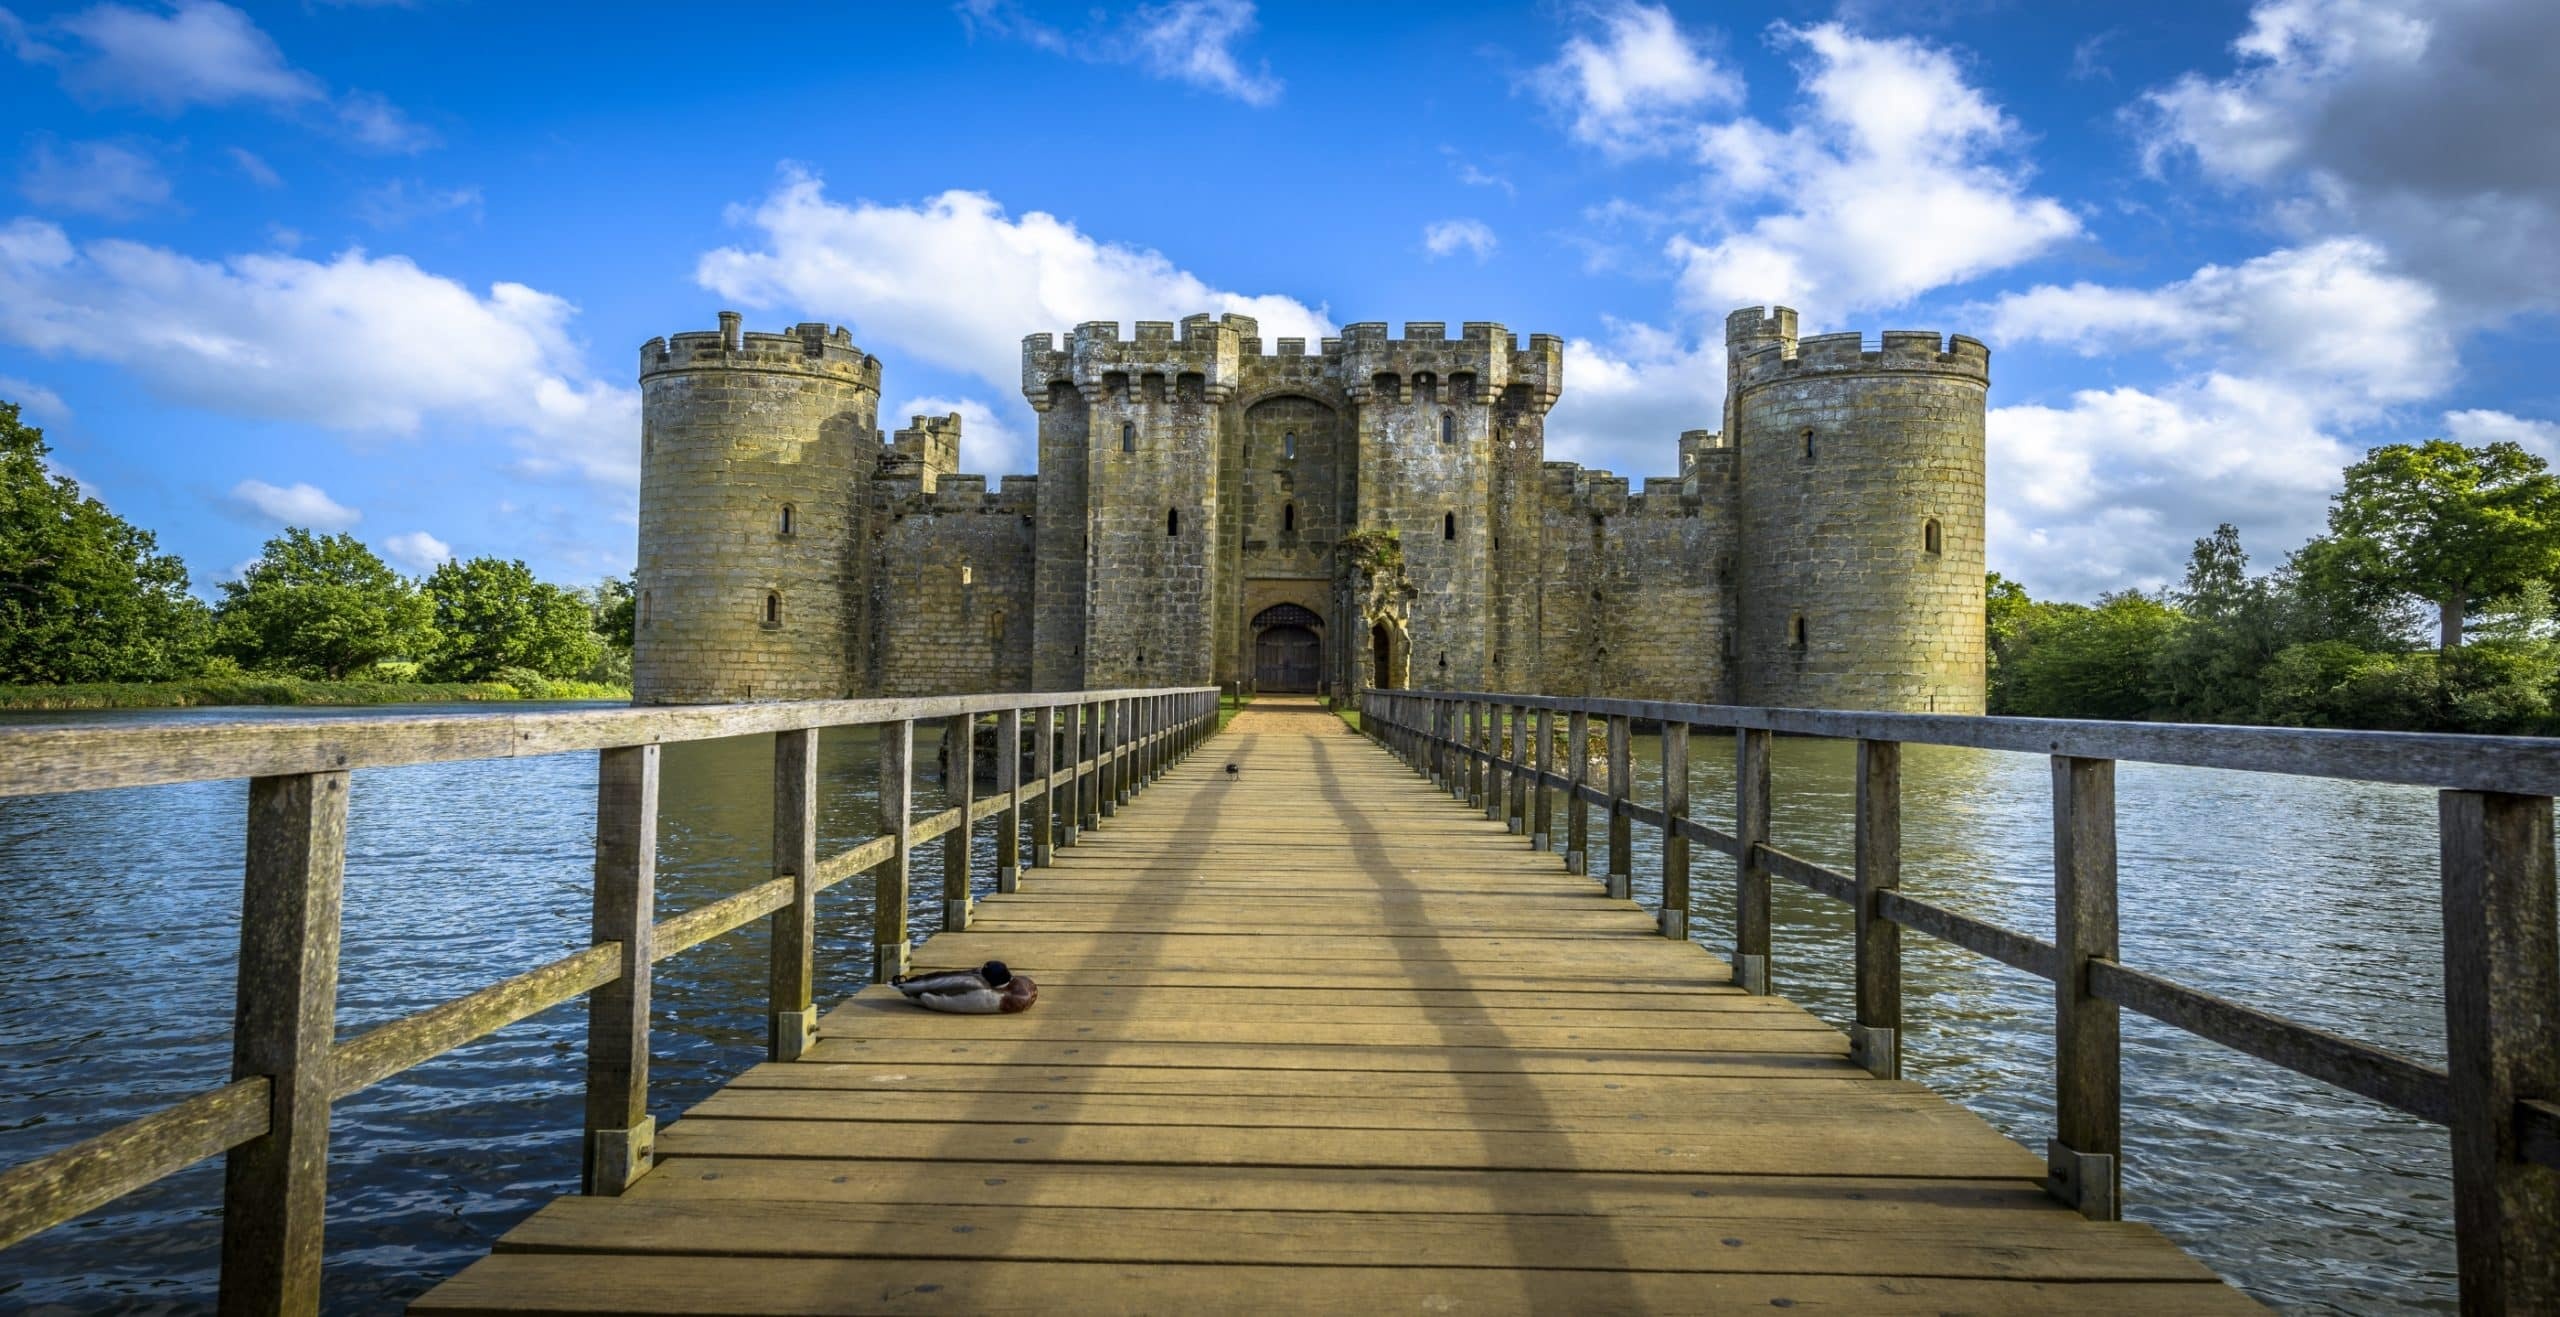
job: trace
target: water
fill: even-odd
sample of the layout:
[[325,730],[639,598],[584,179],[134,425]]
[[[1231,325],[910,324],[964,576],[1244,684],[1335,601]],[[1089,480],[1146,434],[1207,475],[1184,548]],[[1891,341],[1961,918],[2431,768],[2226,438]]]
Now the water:
[[[229,782],[0,802],[0,1166],[57,1148],[227,1078],[245,784]],[[2434,802],[2426,790],[2126,764],[2118,774],[2126,962],[2439,1064],[2443,1060]],[[2289,1308],[2364,1312],[2448,1310],[2454,1296],[2444,1135],[2433,1127],[2130,1015],[2124,1024],[2128,1215],[2157,1225],[2256,1296]],[[585,945],[595,763],[593,755],[361,771],[353,782],[342,963],[342,1037],[460,995]],[[405,1073],[335,1108],[326,1304],[333,1311],[391,1310],[484,1252],[496,1235],[577,1181],[584,1016],[573,1003]],[[2043,758],[1912,745],[1905,761],[1905,888],[1979,917],[2050,936],[2049,770]],[[2033,1149],[2051,1128],[2051,986],[1917,934],[1905,934],[1905,1073],[1961,1100]],[[210,1306],[218,1247],[219,1164],[207,1163],[0,1254],[0,1309],[194,1311]],[[769,738],[668,746],[663,771],[659,911],[663,918],[769,877]],[[764,1053],[765,939],[759,924],[658,965],[651,1105],[663,1123]],[[1840,869],[1851,859],[1851,747],[1790,739],[1776,745],[1772,836],[1780,847]],[[1774,985],[1835,1024],[1848,1020],[1848,922],[1841,906],[1775,883]],[[822,735],[822,854],[876,832],[876,748],[868,732]],[[869,886],[857,880],[820,897],[820,1000],[856,990],[868,968]],[[1703,852],[1694,862],[1694,936],[1712,950],[1730,947],[1731,863]],[[1729,828],[1734,794],[1726,741],[1693,736],[1693,812]],[[939,920],[939,845],[915,854],[915,927]],[[1659,841],[1635,829],[1639,897],[1659,896]],[[919,734],[918,811],[943,808],[926,727]],[[1658,745],[1638,738],[1638,792],[1658,801]],[[992,873],[991,842],[980,829],[976,873]],[[92,721],[235,715],[93,714]]]

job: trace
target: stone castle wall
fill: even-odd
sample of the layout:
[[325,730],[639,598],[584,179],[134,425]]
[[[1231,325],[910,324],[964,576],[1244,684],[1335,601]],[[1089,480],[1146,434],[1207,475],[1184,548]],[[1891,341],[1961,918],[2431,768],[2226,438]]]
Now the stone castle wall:
[[[1258,613],[1283,602],[1318,614],[1330,688],[1377,682],[1720,702],[1979,712],[1982,703],[1983,433],[1988,354],[1975,340],[1914,333],[1797,339],[1792,310],[1739,311],[1728,321],[1729,389],[1723,428],[1680,435],[1678,476],[1642,482],[1544,459],[1544,417],[1562,389],[1561,341],[1533,335],[1527,349],[1499,325],[1350,324],[1341,339],[1264,341],[1249,317],[1088,325],[1024,341],[1024,393],[1038,413],[1039,477],[958,476],[959,418],[920,417],[886,443],[875,426],[879,368],[839,331],[806,324],[785,335],[691,334],[646,347],[639,698],[694,700],[1251,681]],[[1353,531],[1393,531],[1402,547],[1400,569],[1374,587],[1348,579],[1339,545]],[[780,502],[795,503],[794,533],[777,532]],[[784,601],[776,623],[755,610],[769,596]],[[1392,645],[1383,669],[1372,627]]]

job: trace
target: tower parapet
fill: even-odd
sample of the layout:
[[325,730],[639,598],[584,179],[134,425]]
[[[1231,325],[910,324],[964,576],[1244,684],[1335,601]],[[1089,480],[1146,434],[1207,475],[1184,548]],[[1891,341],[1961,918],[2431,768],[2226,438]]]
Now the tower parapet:
[[1122,338],[1117,321],[1087,321],[1068,333],[1062,346],[1053,334],[1026,335],[1023,351],[1023,393],[1036,410],[1047,411],[1060,385],[1070,385],[1090,401],[1116,389],[1124,397],[1179,398],[1223,403],[1239,384],[1243,341],[1259,335],[1253,318],[1233,314],[1214,318],[1203,313],[1182,320],[1178,338],[1174,322],[1135,321],[1130,337]]
[[881,478],[918,480],[921,490],[932,491],[940,481],[957,473],[963,419],[957,412],[942,416],[912,415],[910,426],[896,431],[878,469]]

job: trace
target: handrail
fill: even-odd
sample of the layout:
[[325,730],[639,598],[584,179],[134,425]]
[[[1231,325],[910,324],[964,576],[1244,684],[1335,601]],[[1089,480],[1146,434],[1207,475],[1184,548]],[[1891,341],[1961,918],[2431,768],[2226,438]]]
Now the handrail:
[[[874,979],[884,981],[907,965],[908,858],[917,842],[940,836],[945,847],[944,927],[966,928],[971,912],[972,826],[995,820],[998,890],[1013,891],[1022,833],[1032,833],[1031,867],[1042,867],[1218,728],[1218,690],[1185,687],[642,709],[0,729],[0,797],[239,778],[251,779],[233,1081],[0,1172],[0,1249],[215,1155],[227,1155],[221,1283],[224,1311],[317,1311],[329,1105],[504,1026],[584,996],[589,1006],[584,1185],[589,1193],[617,1195],[650,1170],[654,1127],[646,1113],[651,965],[763,918],[773,921],[769,1056],[793,1060],[814,1041],[814,901],[819,892],[863,873],[874,875]],[[455,999],[335,1043],[337,960],[349,770],[560,753],[599,753],[593,945]],[[756,733],[776,734],[774,877],[680,914],[657,919],[653,906],[660,746]],[[883,832],[822,859],[816,854],[817,740],[823,728],[881,726]],[[911,807],[916,722],[941,722],[957,804],[923,819]],[[998,729],[997,793],[980,801],[974,779],[975,730],[991,713]],[[1033,770],[1019,762],[1028,737]]]
[[[1850,906],[1854,927],[1852,1056],[1880,1077],[1901,1076],[1901,929],[1921,932],[2056,984],[2056,1132],[2048,1147],[2048,1190],[2093,1218],[2115,1219],[2121,1205],[2120,1007],[2452,1129],[2455,1230],[2465,1311],[2560,1311],[2560,982],[2552,797],[2560,792],[2560,740],[1789,709],[1477,692],[1363,690],[1361,728],[1448,790],[1545,846],[1553,792],[1568,811],[1561,848],[1573,873],[1597,868],[1586,812],[1598,806],[1608,823],[1604,891],[1622,899],[1632,892],[1627,828],[1639,822],[1664,834],[1662,934],[1686,938],[1689,889],[1686,841],[1694,839],[1737,859],[1735,976],[1746,991],[1769,991],[1769,879],[1781,878]],[[2437,787],[2439,796],[2449,1066],[2438,1068],[2120,963],[2117,941],[2114,763],[2121,760]],[[1904,742],[2047,754],[2054,768],[2056,938],[2049,942],[1900,892],[1900,747]],[[1841,873],[1778,848],[1769,837],[1770,736],[1777,733],[1856,741],[1856,873]],[[1736,732],[1737,831],[1729,835],[1687,818],[1688,731],[1701,726]],[[1635,801],[1627,747],[1637,721],[1662,727],[1666,793],[1658,806]],[[1607,728],[1607,786],[1588,785],[1590,720]],[[1556,713],[1567,714],[1568,774],[1548,770]],[[1522,744],[1534,711],[1538,746]]]

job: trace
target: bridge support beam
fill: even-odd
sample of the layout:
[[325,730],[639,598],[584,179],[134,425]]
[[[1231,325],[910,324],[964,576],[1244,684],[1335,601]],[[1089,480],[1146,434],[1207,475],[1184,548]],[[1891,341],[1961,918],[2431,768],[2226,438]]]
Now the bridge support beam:
[[2056,1037],[2057,1137],[2048,1145],[2048,1190],[2092,1220],[2119,1220],[2121,1201],[2120,1021],[2118,1004],[2094,995],[2089,986],[2090,961],[2118,957],[2117,851],[2113,760],[2057,756],[2053,757],[2055,897],[2058,961]]

